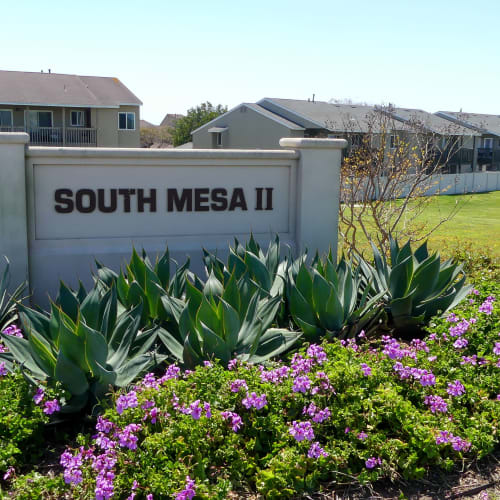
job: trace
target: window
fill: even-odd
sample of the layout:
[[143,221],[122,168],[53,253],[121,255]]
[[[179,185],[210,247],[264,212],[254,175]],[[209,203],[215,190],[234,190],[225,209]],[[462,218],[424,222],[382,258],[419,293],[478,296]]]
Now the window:
[[395,149],[397,147],[398,139],[397,135],[391,135],[390,138],[390,147],[391,149]]
[[85,125],[84,118],[85,114],[84,111],[78,110],[74,111],[71,111],[71,126],[78,127],[82,127]]
[[217,146],[222,146],[222,133],[220,132],[218,133],[216,133],[216,142]]
[[12,127],[13,123],[12,115],[12,111],[10,110],[0,110],[0,127]]
[[133,112],[119,112],[118,115],[118,128],[121,130],[135,130],[135,113]]
[[28,110],[28,121],[30,129],[40,128],[43,127],[50,128],[53,126],[53,122],[52,111],[38,111]]
[[493,145],[493,139],[491,138],[484,138],[483,141],[483,147],[488,149],[492,149]]

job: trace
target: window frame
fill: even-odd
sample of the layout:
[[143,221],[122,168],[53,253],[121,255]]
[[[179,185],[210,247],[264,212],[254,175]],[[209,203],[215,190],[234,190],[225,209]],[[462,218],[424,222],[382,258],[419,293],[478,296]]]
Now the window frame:
[[[134,112],[128,111],[124,111],[122,112],[118,112],[118,130],[125,131],[135,131],[136,129],[136,113]],[[129,114],[133,115],[134,124],[134,128],[128,128],[128,122],[127,115]],[[120,115],[125,115],[125,120],[126,128],[121,128],[120,125]]]
[[8,127],[12,128],[14,127],[13,120],[13,110],[11,109],[6,109],[0,108],[0,112],[9,112],[10,114],[10,125],[4,125],[0,123],[0,127]]
[[217,132],[216,135],[216,145],[219,147],[223,145],[222,136],[222,132]]
[[[37,127],[35,128],[54,128],[54,118],[53,113],[55,113],[51,110],[27,109],[27,118],[28,127],[30,124],[30,118],[29,116],[31,112],[33,112],[37,113]],[[38,114],[41,113],[50,113],[51,117],[51,120],[50,118],[51,123],[50,127],[43,127],[39,125],[39,118]]]
[[389,146],[391,150],[397,149],[399,140],[398,134],[390,134],[390,137]]
[[483,148],[486,149],[493,149],[493,138],[489,137],[490,138],[483,138]]
[[[85,126],[85,111],[83,110],[70,110],[70,125],[71,127],[75,127],[84,128]],[[76,113],[81,114],[82,118],[82,123],[80,124],[74,124],[73,121],[73,113]]]

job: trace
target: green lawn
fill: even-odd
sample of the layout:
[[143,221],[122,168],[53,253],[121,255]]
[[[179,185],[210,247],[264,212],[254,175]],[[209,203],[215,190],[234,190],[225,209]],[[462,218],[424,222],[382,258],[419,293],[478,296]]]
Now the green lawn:
[[429,238],[429,245],[432,250],[439,250],[444,254],[450,253],[453,249],[469,247],[474,250],[488,253],[497,258],[500,258],[500,191],[470,195],[444,195],[435,197],[421,216],[422,220],[434,224],[451,212],[458,203],[459,211],[451,220],[446,222],[435,231]]

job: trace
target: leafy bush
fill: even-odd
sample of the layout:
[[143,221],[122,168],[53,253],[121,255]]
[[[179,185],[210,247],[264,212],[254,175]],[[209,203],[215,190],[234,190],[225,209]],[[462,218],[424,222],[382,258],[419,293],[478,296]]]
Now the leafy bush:
[[[229,491],[254,490],[268,498],[287,498],[302,492],[318,490],[323,482],[352,480],[363,482],[389,477],[421,478],[431,465],[448,469],[456,462],[485,456],[499,445],[499,424],[500,310],[493,296],[486,297],[475,291],[467,303],[446,318],[435,319],[425,340],[416,339],[406,345],[389,336],[370,344],[363,336],[320,346],[312,345],[291,357],[288,362],[256,367],[234,360],[229,363],[229,370],[208,363],[192,372],[183,373],[172,364],[160,379],[150,373],[130,391],[115,394],[115,405],[98,420],[96,436],[81,436],[78,444],[84,447],[66,451],[61,458],[67,481],[73,483],[74,496],[83,498],[102,492],[124,498],[134,492],[144,497],[149,494],[163,499],[181,492],[195,492],[199,498],[224,498]],[[487,287],[499,290],[498,283],[487,283]]]
[[9,467],[16,467],[21,464],[31,463],[40,455],[40,451],[43,447],[43,424],[48,421],[48,416],[43,413],[42,408],[36,405],[33,399],[33,389],[19,372],[2,375],[0,362],[0,479]]

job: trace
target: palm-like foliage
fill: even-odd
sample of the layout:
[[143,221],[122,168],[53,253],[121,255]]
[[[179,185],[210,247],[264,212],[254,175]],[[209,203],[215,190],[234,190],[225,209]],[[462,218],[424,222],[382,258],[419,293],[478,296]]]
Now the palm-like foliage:
[[10,264],[8,259],[6,257],[6,265],[0,280],[0,332],[16,321],[17,317],[16,303],[20,300],[26,287],[25,283],[20,284],[11,294],[8,290],[10,279]]

